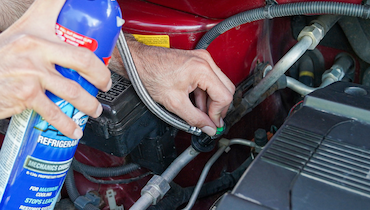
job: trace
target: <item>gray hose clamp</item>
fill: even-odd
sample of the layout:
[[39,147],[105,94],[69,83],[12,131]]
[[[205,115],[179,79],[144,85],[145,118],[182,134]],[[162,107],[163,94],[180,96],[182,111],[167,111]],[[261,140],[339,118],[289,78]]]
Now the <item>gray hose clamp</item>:
[[271,4],[267,5],[264,7],[264,13],[263,11],[265,19],[273,19],[273,16],[271,14],[271,9],[270,8],[274,5]]

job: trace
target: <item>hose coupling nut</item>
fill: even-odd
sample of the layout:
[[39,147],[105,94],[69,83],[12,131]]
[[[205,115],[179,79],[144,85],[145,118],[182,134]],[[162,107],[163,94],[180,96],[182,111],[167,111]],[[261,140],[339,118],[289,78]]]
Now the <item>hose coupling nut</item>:
[[191,126],[187,132],[194,135],[199,136],[203,133],[202,132],[199,128],[195,127],[193,127]]
[[328,80],[332,80],[330,81],[334,82],[342,80],[345,75],[344,71],[340,68],[339,67],[337,68],[333,68],[332,66],[332,68],[324,72],[324,74],[322,76],[322,81]]
[[160,201],[170,188],[170,186],[168,182],[163,178],[161,176],[155,175],[148,181],[148,182],[141,192],[141,195],[145,195],[143,194],[148,193],[153,198],[152,201],[152,205],[155,205]]
[[298,36],[298,41],[302,39],[304,36],[308,36],[312,39],[312,43],[308,49],[311,50],[315,49],[324,36],[324,29],[321,25],[317,23],[313,23],[313,24],[304,28],[303,29]]

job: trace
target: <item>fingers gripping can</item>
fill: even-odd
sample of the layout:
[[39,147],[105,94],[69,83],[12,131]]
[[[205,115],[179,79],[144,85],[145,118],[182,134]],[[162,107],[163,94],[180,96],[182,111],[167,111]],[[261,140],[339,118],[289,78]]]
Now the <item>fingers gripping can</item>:
[[[40,210],[53,209],[55,202],[63,184],[78,144],[79,139],[71,139],[65,136],[32,110],[27,110],[12,117],[0,154],[0,209],[13,209]],[[60,13],[55,27],[56,35],[69,44],[90,49],[107,65],[117,40],[122,23],[121,11],[118,4],[115,0],[67,0]],[[70,117],[84,130],[88,117],[66,101],[46,91],[46,95],[61,108],[64,113]],[[96,96],[98,90],[74,70],[61,67],[56,65],[56,69],[65,77],[77,82],[92,95]]]

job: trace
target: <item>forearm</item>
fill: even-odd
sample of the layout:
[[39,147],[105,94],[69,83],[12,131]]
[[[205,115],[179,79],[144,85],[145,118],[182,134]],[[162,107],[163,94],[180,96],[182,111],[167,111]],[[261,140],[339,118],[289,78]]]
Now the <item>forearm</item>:
[[[109,64],[109,69],[125,77],[126,78],[128,78],[128,76],[121,57],[117,48],[116,46],[113,52],[112,57]],[[140,50],[138,49],[144,45],[136,41],[136,39],[130,34],[125,34],[125,37],[131,52],[132,53]]]
[[33,0],[1,0],[0,5],[0,32],[5,30],[24,14],[24,13],[29,7],[33,2]]

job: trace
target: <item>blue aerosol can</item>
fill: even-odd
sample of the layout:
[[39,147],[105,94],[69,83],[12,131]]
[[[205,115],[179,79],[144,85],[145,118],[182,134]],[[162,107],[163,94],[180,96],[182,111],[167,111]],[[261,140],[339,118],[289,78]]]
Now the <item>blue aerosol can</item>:
[[[63,184],[78,144],[79,139],[71,139],[63,135],[33,110],[27,110],[12,117],[0,154],[0,209],[7,209],[42,210],[53,209],[55,202]],[[122,16],[118,3],[114,0],[67,0],[60,13],[56,25],[56,35],[69,44],[90,49],[103,61],[107,64],[116,43],[122,23]],[[45,94],[56,104],[84,130],[88,117],[66,101],[49,92]],[[98,90],[74,70],[56,66],[57,70],[64,76],[77,82],[92,95],[96,96]]]

